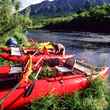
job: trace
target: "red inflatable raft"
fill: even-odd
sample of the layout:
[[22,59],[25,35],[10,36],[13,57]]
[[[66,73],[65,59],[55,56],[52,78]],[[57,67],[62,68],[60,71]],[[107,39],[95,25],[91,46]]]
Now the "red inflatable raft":
[[[0,59],[1,58],[15,62],[23,63],[27,62],[28,58],[28,55],[21,55],[19,56],[15,55],[11,55],[7,53],[1,53],[0,55]],[[35,63],[40,59],[42,58],[43,59],[54,59],[65,60],[69,58],[72,58],[74,56],[72,55],[63,55],[65,56],[59,55],[32,55],[32,62]]]
[[[74,75],[70,76],[66,76],[60,77],[49,79],[40,80],[36,80],[35,83],[34,87],[30,95],[28,96],[24,96],[26,87],[27,84],[22,84],[22,86],[18,88],[14,91],[13,92],[2,104],[1,106],[6,109],[8,110],[12,110],[17,108],[22,107],[28,104],[32,103],[33,100],[37,100],[41,98],[42,97],[46,96],[50,94],[57,95],[62,95],[74,92],[88,87],[88,83],[89,83],[87,79],[83,76],[79,75]],[[0,98],[1,98],[6,94],[8,90],[1,90],[0,93]]]
[[[25,95],[26,91],[27,83],[25,83],[25,82],[11,93],[1,104],[1,109],[3,108],[7,110],[11,110],[19,108],[31,103],[32,103],[33,100],[37,100],[41,98],[50,94],[57,95],[61,95],[73,93],[82,89],[84,89],[88,87],[90,83],[87,76],[84,75],[82,71],[82,74],[80,70],[74,70],[73,75],[69,75],[72,73],[68,73],[65,75],[52,78],[48,78],[44,79],[35,80],[35,84],[30,95],[26,96]],[[99,76],[103,79],[107,77],[109,73],[109,69],[108,67],[106,68],[102,68],[104,69],[100,71],[99,74],[92,75],[92,79],[95,80],[95,78]],[[7,92],[11,90],[12,89],[1,89],[0,92],[0,101],[5,96]]]
[[17,73],[21,73],[23,69],[22,70],[22,66],[16,66],[4,65],[5,66],[0,66],[0,76],[10,75],[13,74]]
[[[32,53],[37,51],[41,51],[36,48],[24,48],[26,49],[21,48],[20,50],[24,52],[25,53]],[[0,47],[0,51],[1,50],[5,52],[10,52],[11,50],[11,48],[5,47]]]
[[[27,96],[27,93],[29,89],[27,89],[28,85],[32,85],[33,83],[25,82],[28,78],[27,76],[31,75],[33,63],[35,63],[35,65],[40,64],[38,63],[42,61],[39,59],[59,59],[63,60],[73,57],[70,55],[71,56],[66,55],[62,57],[63,56],[50,55],[46,55],[30,56],[26,55],[18,56],[13,56],[9,54],[5,53],[7,54],[0,54],[1,59],[2,58],[16,62],[24,63],[28,62],[27,63],[24,70],[26,70],[25,72],[23,71],[23,79],[27,79],[24,81],[23,82],[22,78],[18,84],[20,86],[15,86],[16,89],[6,88],[5,89],[1,88],[0,93],[0,102],[1,106],[0,110],[4,110],[3,109],[7,110],[11,110],[15,109],[15,110],[28,104],[31,104],[33,100],[37,100],[43,97],[51,94],[54,95],[61,95],[73,93],[86,88],[89,86],[90,82],[88,79],[89,76],[92,76],[93,81],[94,80],[99,76],[103,79],[105,79],[109,74],[109,68],[107,67],[102,69],[94,68],[95,72],[92,71],[92,68],[93,69],[91,65],[85,64],[79,61],[75,61],[75,62],[72,69],[71,70],[73,71],[71,71],[67,68],[59,66],[59,65],[54,67],[56,70],[57,68],[58,73],[57,73],[59,76],[51,78],[48,78],[31,81],[35,83],[34,84],[34,85],[31,92]],[[6,69],[4,72],[5,75],[7,71],[8,73],[10,68],[11,67],[1,67],[1,71],[3,74],[3,68]],[[7,95],[8,91],[10,95]]]

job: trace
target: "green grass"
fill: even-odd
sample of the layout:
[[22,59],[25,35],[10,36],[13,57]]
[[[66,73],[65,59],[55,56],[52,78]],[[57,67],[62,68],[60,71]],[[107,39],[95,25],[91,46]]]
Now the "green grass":
[[98,79],[93,82],[92,83],[90,87],[84,90],[82,90],[78,92],[74,93],[76,94],[71,94],[60,97],[56,96],[50,96],[52,95],[44,97],[37,101],[33,101],[32,105],[28,108],[31,110],[105,110],[109,107],[110,101],[109,96],[109,92],[106,84],[107,84],[106,82]]
[[59,98],[54,96],[48,96],[46,97],[45,97],[41,99],[38,101],[34,101],[31,106],[31,108],[30,106],[31,110],[60,110],[59,105]]

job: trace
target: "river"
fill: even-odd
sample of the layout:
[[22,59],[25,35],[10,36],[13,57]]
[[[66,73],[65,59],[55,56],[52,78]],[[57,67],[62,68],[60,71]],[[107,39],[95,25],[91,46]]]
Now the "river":
[[62,43],[65,47],[66,49],[66,53],[70,54],[74,54],[75,57],[79,59],[82,59],[90,63],[94,64],[98,66],[104,66],[102,65],[110,66],[110,35],[106,34],[95,33],[85,32],[74,32],[70,33],[60,32],[53,32],[38,30],[40,31],[32,32],[28,32],[27,35],[28,37],[38,41],[51,41],[58,42]]

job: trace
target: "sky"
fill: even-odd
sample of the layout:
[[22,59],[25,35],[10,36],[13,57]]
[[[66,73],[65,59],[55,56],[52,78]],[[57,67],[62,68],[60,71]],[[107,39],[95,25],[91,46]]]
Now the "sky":
[[[41,2],[45,0],[20,0],[21,6],[20,5],[21,9],[22,9],[32,4],[40,3]],[[48,0],[51,1],[53,0]]]

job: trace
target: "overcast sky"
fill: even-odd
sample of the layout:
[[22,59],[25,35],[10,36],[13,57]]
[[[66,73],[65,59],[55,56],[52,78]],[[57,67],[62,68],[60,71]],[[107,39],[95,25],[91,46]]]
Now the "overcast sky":
[[[30,5],[30,4],[34,4],[39,3],[45,0],[20,0],[21,4],[21,8],[24,8]],[[51,1],[53,0],[48,0]]]

